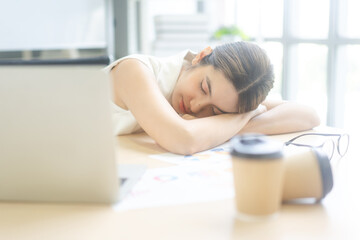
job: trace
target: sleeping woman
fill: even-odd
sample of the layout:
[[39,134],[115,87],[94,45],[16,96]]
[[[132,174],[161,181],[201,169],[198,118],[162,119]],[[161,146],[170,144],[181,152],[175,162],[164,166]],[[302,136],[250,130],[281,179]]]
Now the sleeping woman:
[[179,154],[191,154],[212,148],[225,142],[235,135],[248,132],[268,134],[277,134],[307,130],[319,125],[319,118],[317,114],[312,108],[292,102],[266,99],[273,86],[274,80],[273,68],[267,55],[259,46],[253,43],[241,41],[221,45],[212,50],[209,46],[196,55],[188,50],[167,58],[161,58],[144,55],[132,55],[119,59],[108,66],[107,70],[110,74],[113,87],[113,115],[116,135],[121,135],[144,131],[161,146],[168,151]]

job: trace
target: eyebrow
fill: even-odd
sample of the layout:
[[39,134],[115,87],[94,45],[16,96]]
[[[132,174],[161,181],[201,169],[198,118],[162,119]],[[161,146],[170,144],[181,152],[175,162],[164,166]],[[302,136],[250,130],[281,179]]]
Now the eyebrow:
[[[210,96],[212,96],[212,90],[211,81],[210,79],[207,75],[205,76],[209,91]],[[227,112],[222,110],[216,106],[214,106],[217,110],[224,114],[230,113],[231,112]]]

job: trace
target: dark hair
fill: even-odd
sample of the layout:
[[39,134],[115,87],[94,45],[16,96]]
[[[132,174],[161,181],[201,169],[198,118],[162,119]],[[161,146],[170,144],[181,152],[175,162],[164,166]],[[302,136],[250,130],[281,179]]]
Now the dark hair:
[[267,55],[264,50],[257,45],[249,42],[242,41],[240,42],[227,43],[216,47],[212,52],[212,53],[206,56],[200,61],[199,65],[212,65],[217,70],[221,71],[234,85],[238,93],[239,113],[247,112],[256,109],[260,103],[264,101],[269,92],[273,86],[274,78],[273,68]]

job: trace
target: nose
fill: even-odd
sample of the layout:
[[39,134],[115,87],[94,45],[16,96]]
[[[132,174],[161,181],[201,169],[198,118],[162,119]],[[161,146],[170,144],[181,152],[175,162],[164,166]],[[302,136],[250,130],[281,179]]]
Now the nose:
[[203,112],[210,103],[209,99],[205,97],[196,97],[198,98],[193,98],[190,102],[190,108],[191,112],[195,114],[199,114],[199,113]]

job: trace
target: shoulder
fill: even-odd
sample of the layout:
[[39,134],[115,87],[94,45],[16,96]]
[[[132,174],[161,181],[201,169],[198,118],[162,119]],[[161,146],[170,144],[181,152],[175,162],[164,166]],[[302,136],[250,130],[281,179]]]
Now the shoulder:
[[146,81],[150,79],[154,79],[155,78],[154,74],[148,66],[147,66],[142,62],[137,59],[130,58],[122,61],[113,68],[110,74],[114,80],[115,78],[117,83],[122,85],[123,86],[127,86],[123,84],[136,84],[137,82]]
[[[114,69],[123,69],[125,65],[128,67],[132,67],[131,66],[135,67],[138,66],[136,65],[141,66],[139,63],[143,64],[145,66],[151,71],[153,71],[151,62],[150,60],[151,56],[142,54],[133,54],[118,59],[110,64],[104,68],[103,69],[104,72],[108,74],[112,74],[113,76]],[[120,67],[118,66],[123,65]],[[123,64],[125,63],[126,61],[126,64]]]
[[124,71],[138,70],[143,68],[147,69],[149,67],[144,62],[139,60],[140,59],[132,58],[126,58],[119,62],[115,65],[113,66],[112,71],[124,70]]

